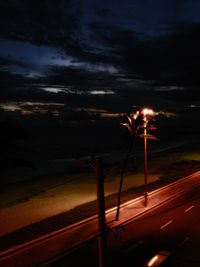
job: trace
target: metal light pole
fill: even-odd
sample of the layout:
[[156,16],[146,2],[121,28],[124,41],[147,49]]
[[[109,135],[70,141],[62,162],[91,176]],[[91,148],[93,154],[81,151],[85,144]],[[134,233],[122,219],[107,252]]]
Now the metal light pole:
[[[149,117],[153,117],[155,114],[153,110],[152,109],[144,108],[141,113],[143,115],[143,119],[144,125],[143,123],[144,133],[143,135],[144,139],[144,199],[145,197],[144,202],[145,206],[147,206],[148,202],[147,182],[148,169],[147,156],[147,138],[148,140],[147,130],[149,119]],[[151,135],[149,135],[150,140],[151,139],[155,139],[155,137]]]
[[147,191],[147,168],[148,170],[147,161],[147,124],[146,117],[144,117],[144,188],[145,206],[147,206],[147,199],[148,201],[147,196],[148,192]]
[[[152,125],[149,126],[149,120],[155,117],[153,116],[159,114],[155,112],[151,109],[145,108],[135,113],[130,113],[130,115],[127,115],[128,122],[126,123],[122,123],[121,125],[125,126],[129,131],[132,135],[132,138],[139,137],[143,138],[144,140],[144,188],[145,206],[147,206],[148,197],[147,186],[147,176],[148,172],[147,155],[147,139],[159,140],[156,137],[151,134],[147,134],[147,129],[152,130],[157,130],[155,129],[157,128]],[[130,155],[132,149],[132,145],[131,145],[127,154],[121,173],[119,189],[118,196],[118,201],[117,208],[116,219],[117,221],[119,217],[120,201],[121,197],[122,185],[124,173],[126,166],[127,161]],[[142,130],[143,128],[143,133],[141,134],[139,133],[141,128]]]

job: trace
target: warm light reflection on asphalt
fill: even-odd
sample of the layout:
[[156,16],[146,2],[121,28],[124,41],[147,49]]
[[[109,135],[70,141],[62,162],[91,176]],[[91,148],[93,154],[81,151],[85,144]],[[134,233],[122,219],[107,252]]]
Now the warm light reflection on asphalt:
[[191,206],[185,210],[185,214],[186,213],[195,207],[193,204],[192,206]]
[[165,224],[164,225],[159,228],[162,229],[166,227],[174,221],[172,220],[171,220]]
[[153,257],[149,262],[147,266],[150,266],[148,267],[152,266],[153,266],[153,265],[158,259],[158,255],[157,255]]

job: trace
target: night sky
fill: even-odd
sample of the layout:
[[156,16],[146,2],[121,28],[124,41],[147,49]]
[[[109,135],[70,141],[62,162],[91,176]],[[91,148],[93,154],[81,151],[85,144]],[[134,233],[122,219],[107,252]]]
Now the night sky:
[[[105,183],[106,208],[112,208],[117,202],[118,187],[122,185],[121,203],[141,195],[145,192],[145,201],[140,203],[136,209],[147,205],[147,193],[178,178],[200,170],[200,89],[200,0],[0,0],[0,166],[1,204],[2,228],[0,232],[3,241],[1,247],[11,245],[10,262],[14,262],[11,258],[13,248],[19,262],[20,249],[16,246],[22,242],[37,239],[44,234],[96,214],[96,180]],[[149,223],[152,232],[143,232],[143,225],[132,241],[126,237],[121,239],[121,228],[112,228],[110,237],[119,238],[119,245],[127,256],[139,243],[139,252],[145,251],[142,261],[156,251],[154,246],[165,244],[173,253],[181,240],[180,247],[193,236],[193,232],[188,232],[190,220],[185,218],[185,225],[179,225],[178,215],[160,228],[158,219],[155,225],[161,229],[173,221],[182,230],[172,237],[173,228],[169,228],[168,239],[164,239],[168,232],[161,233],[162,243],[158,237],[149,238],[155,234],[152,222],[156,218],[153,210]],[[189,191],[183,196],[185,183],[181,191],[175,190],[180,201],[171,205],[171,211],[158,210],[161,224],[170,216],[179,212],[184,216],[193,207],[198,208],[196,196],[192,198]],[[155,111],[143,113],[135,112],[149,107]],[[102,160],[103,172],[101,164],[95,166],[95,161],[99,156]],[[0,257],[2,263],[7,252],[4,250]],[[149,251],[146,249],[151,240],[153,245]],[[145,172],[145,188],[143,188],[143,172]],[[193,185],[188,183],[192,191],[197,189]],[[81,241],[81,229],[76,229]],[[149,179],[147,177],[147,154]],[[49,262],[54,262],[52,253]],[[57,245],[52,251],[55,255]],[[92,243],[88,243],[93,252]],[[109,247],[114,242],[110,239]],[[130,132],[130,121],[133,125]],[[156,197],[160,202],[163,198]],[[141,233],[142,240],[138,242]],[[191,221],[195,226],[196,220]],[[133,117],[126,117],[132,113]],[[164,192],[164,199],[168,194]],[[75,236],[71,235],[73,242]],[[121,183],[124,176],[124,184]],[[118,249],[116,245],[113,251]],[[188,209],[183,212],[184,207]]]
[[83,102],[90,106],[99,105],[99,100],[104,94],[104,102],[109,101],[108,106],[113,101],[116,105],[129,106],[132,100],[132,105],[147,104],[171,108],[177,105],[195,107],[199,105],[199,90],[200,78],[199,74],[200,56],[200,2],[196,0],[145,0],[112,0],[108,1],[90,0],[61,0],[57,1],[43,0],[9,0],[0,2],[0,94],[2,103],[10,101],[54,101],[58,102],[67,101],[75,104],[80,107]]

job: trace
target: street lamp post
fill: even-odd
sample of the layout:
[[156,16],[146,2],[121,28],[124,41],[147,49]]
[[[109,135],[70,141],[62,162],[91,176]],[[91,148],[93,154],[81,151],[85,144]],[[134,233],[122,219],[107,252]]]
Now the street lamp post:
[[147,188],[147,168],[148,170],[147,161],[147,125],[145,121],[144,126],[144,192],[145,202],[145,206],[147,206],[147,193],[148,195]]
[[[158,114],[159,113],[155,113],[152,109],[145,108],[141,110],[134,113],[133,112],[126,116],[128,120],[126,123],[122,123],[122,125],[126,127],[128,129],[132,136],[132,138],[140,137],[144,139],[144,188],[145,206],[147,206],[147,195],[148,197],[147,188],[147,175],[148,171],[147,158],[147,139],[159,140],[156,137],[150,134],[147,134],[147,130],[153,130],[157,129],[155,127],[151,125],[149,127],[149,122],[154,116]],[[119,217],[120,201],[121,197],[122,185],[124,173],[128,159],[131,153],[132,147],[131,145],[127,154],[121,173],[120,183],[118,195],[118,201],[117,208],[116,219],[117,221]],[[143,133],[141,135],[140,132],[141,129],[143,129]]]
[[[147,205],[148,200],[147,183],[148,168],[147,157],[147,141],[148,137],[147,132],[147,128],[149,120],[149,118],[154,116],[154,111],[152,109],[144,108],[141,113],[143,116],[143,120],[144,124],[143,125],[144,131],[143,135],[144,139],[144,199],[145,197],[144,203],[146,207]],[[149,137],[152,138],[152,137],[153,136]]]

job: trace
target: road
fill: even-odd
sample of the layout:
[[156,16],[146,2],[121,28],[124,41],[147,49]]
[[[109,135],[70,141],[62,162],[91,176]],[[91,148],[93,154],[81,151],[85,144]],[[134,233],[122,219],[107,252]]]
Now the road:
[[[181,247],[184,247],[191,238],[193,230],[200,223],[200,200],[199,196],[200,190],[200,186],[195,189],[190,191],[167,204],[157,208],[146,216],[144,216],[139,220],[127,225],[121,236],[121,246],[114,255],[117,259],[114,266],[125,266],[129,266],[128,262],[133,262],[133,266],[141,266],[155,255],[162,250],[166,250],[175,255]],[[195,256],[196,262],[193,262],[194,256],[188,252],[187,256],[190,263],[189,265],[185,265],[186,259],[184,254],[179,253],[179,258],[177,263],[177,257],[174,255],[174,261],[170,261],[169,265],[170,267],[175,266],[200,266],[200,257],[197,251]],[[200,240],[200,236],[198,236],[197,240]],[[116,257],[118,253],[121,257]],[[191,260],[193,263],[195,265],[191,265]]]
[[[120,211],[119,221],[115,221],[116,209],[109,210],[106,214],[106,218],[108,229],[108,254],[107,256],[108,266],[142,266],[147,261],[161,250],[165,250],[170,251],[171,255],[170,259],[177,260],[178,251],[189,243],[192,231],[197,227],[200,221],[200,204],[199,200],[200,190],[200,171],[188,177],[186,177],[166,186],[149,193],[147,207],[144,206],[144,197],[142,196],[122,205]],[[98,266],[97,230],[98,231],[97,217],[95,216],[86,220],[47,235],[22,245],[0,252],[0,267],[19,267],[42,266],[74,266]],[[188,258],[193,257],[189,252]],[[197,261],[199,257],[196,253]],[[172,267],[177,265],[168,265]]]
[[[111,232],[108,238],[108,243],[109,253],[107,258],[108,266],[142,266],[160,251],[165,250],[169,251],[171,255],[166,262],[166,267],[175,267],[180,266],[200,267],[200,257],[197,244],[200,242],[200,197],[200,185],[191,190],[164,204],[157,207],[145,214],[144,214],[135,220],[130,221],[119,226]],[[98,266],[97,247],[97,242],[95,240],[89,242],[87,246],[79,250],[79,252],[76,251],[57,261],[48,265],[49,266],[70,266]]]

